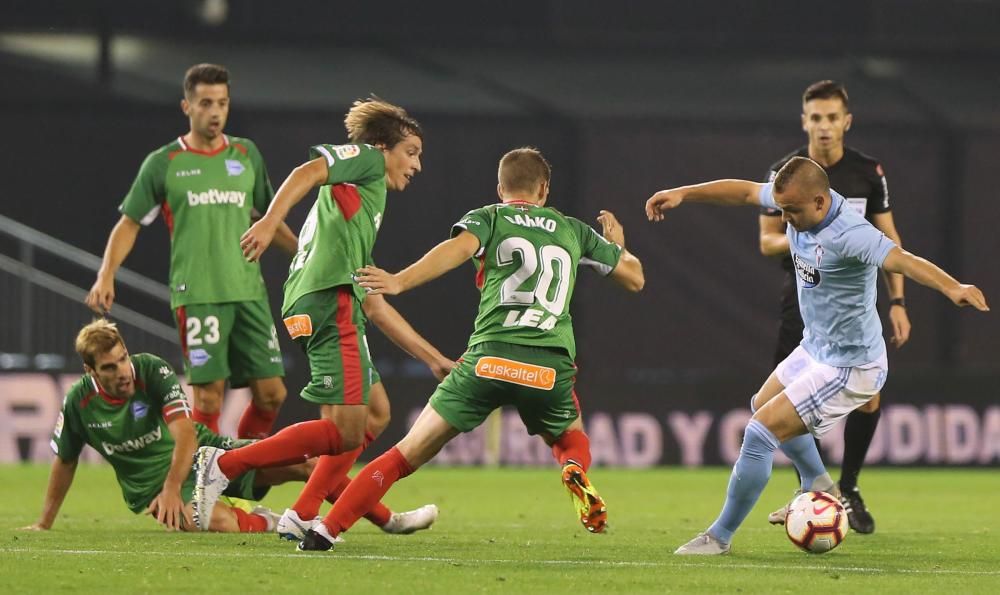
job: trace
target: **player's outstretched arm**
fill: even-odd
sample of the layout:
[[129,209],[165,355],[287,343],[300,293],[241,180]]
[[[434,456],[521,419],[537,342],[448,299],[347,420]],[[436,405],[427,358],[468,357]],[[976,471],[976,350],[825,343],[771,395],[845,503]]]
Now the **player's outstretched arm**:
[[398,273],[392,274],[376,267],[363,267],[357,270],[359,285],[373,294],[396,295],[432,280],[457,267],[471,258],[480,248],[479,238],[467,231],[463,231],[456,236],[434,247],[415,263]]
[[42,512],[40,518],[35,524],[21,528],[25,530],[32,530],[36,531],[51,529],[62,503],[72,484],[78,464],[78,460],[65,461],[56,455],[51,468],[48,485]]
[[368,295],[362,305],[366,317],[378,327],[380,331],[405,352],[419,360],[428,366],[439,382],[457,365],[454,361],[447,358],[416,331],[400,313],[381,295]]
[[602,209],[597,219],[602,227],[602,234],[605,239],[616,244],[623,249],[618,263],[609,275],[611,279],[629,291],[638,292],[644,287],[644,277],[641,262],[625,248],[625,240],[624,229],[613,213]]
[[650,221],[660,221],[664,219],[664,212],[670,209],[678,207],[683,201],[705,202],[729,206],[752,205],[759,205],[758,195],[763,184],[744,180],[727,179],[663,190],[656,193],[646,201],[645,210],[647,217]]
[[126,215],[123,215],[110,233],[96,281],[85,298],[85,304],[96,313],[102,315],[110,311],[115,298],[114,277],[122,263],[131,251],[133,247],[141,225]]
[[240,244],[244,257],[250,261],[258,261],[274,239],[275,235],[291,208],[295,205],[311,190],[327,181],[329,172],[325,159],[317,158],[295,168],[279,188],[266,213],[242,235]]
[[961,284],[953,277],[933,263],[921,257],[912,254],[898,247],[893,247],[883,262],[882,268],[891,273],[899,273],[923,285],[939,291],[945,295],[958,306],[971,306],[981,311],[989,311],[984,294],[974,285]]
[[194,423],[185,415],[181,415],[168,422],[168,430],[175,441],[171,463],[161,491],[148,506],[146,513],[152,515],[169,530],[181,530],[184,519],[184,503],[181,494],[181,488],[191,470],[191,462],[198,445]]

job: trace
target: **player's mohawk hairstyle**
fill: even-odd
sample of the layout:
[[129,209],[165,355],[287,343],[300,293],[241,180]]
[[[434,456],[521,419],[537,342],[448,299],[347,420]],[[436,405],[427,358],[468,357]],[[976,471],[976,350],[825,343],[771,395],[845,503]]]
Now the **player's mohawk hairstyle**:
[[79,331],[75,343],[75,349],[87,366],[94,367],[97,355],[109,352],[123,340],[115,324],[101,317],[86,325]]
[[407,136],[412,135],[423,138],[423,132],[420,124],[403,109],[372,94],[368,99],[355,101],[346,116],[344,121],[348,136],[352,142],[383,146],[387,149],[391,149]]

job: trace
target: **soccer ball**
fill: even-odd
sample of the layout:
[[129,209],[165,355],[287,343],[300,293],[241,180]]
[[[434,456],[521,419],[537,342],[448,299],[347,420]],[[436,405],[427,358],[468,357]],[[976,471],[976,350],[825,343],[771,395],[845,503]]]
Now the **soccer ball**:
[[804,493],[795,498],[789,506],[785,524],[786,532],[790,540],[801,549],[810,553],[825,553],[837,547],[847,535],[849,527],[846,511],[837,498],[825,492],[813,491]]

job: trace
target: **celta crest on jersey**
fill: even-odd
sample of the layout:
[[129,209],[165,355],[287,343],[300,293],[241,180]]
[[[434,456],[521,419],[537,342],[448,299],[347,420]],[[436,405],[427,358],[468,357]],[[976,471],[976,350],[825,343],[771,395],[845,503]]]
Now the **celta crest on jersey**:
[[[797,254],[793,254],[792,257],[795,271],[800,280],[803,282],[803,288],[810,288],[815,287],[821,282],[821,277],[818,268],[808,263]],[[818,248],[817,255],[821,257],[821,248]]]

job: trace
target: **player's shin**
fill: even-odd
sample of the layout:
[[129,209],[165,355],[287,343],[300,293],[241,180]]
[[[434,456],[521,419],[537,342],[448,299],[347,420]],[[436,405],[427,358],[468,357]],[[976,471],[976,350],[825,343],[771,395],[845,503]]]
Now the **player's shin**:
[[254,532],[265,532],[270,530],[268,520],[264,515],[249,513],[237,507],[233,507],[232,510],[235,515],[241,533]]
[[[380,528],[385,528],[386,524],[393,518],[393,511],[379,501],[372,509],[365,513],[364,518]],[[326,501],[335,505],[337,501],[350,485],[352,480],[346,475],[341,478],[340,483],[331,493],[326,496]]]
[[238,424],[237,433],[238,437],[242,439],[262,439],[270,435],[273,426],[278,414],[278,410],[266,410],[259,407],[251,401],[241,416]]
[[767,483],[771,473],[774,451],[779,445],[778,440],[768,428],[755,419],[751,419],[745,431],[744,442],[729,481],[726,500],[720,515],[708,529],[708,533],[724,543],[729,543],[733,535],[753,507]]
[[310,477],[292,508],[303,519],[311,519],[318,515],[322,502],[330,496],[343,482],[347,481],[347,475],[363,448],[359,448],[337,455],[329,455],[320,457]]
[[844,430],[844,451],[841,470],[840,487],[842,491],[847,492],[852,491],[856,486],[864,461],[878,425],[882,409],[877,409],[873,412],[866,412],[856,408],[847,417]]
[[394,447],[368,464],[360,471],[323,520],[331,536],[335,537],[352,526],[360,518],[377,504],[394,483],[412,473],[413,469],[397,448]]
[[329,454],[339,454],[341,450],[341,436],[337,428],[332,422],[324,420],[315,420],[300,423],[287,427],[270,437],[250,445],[227,452],[219,458],[219,467],[224,475],[231,479],[251,469],[256,469],[288,465],[300,463],[312,457]]
[[787,440],[780,445],[781,451],[792,460],[800,477],[802,491],[810,491],[814,490],[828,492],[833,488],[834,483],[825,468],[815,441],[811,434],[806,433]]
[[195,406],[192,412],[192,420],[195,422],[200,423],[216,434],[220,433],[219,422],[221,412],[217,411],[213,413],[206,412]]
[[581,430],[568,430],[561,435],[552,445],[552,449],[553,455],[560,464],[564,466],[568,461],[572,460],[581,466],[585,472],[589,470],[591,461],[590,444],[587,434]]

